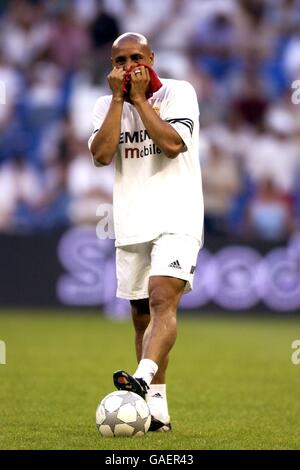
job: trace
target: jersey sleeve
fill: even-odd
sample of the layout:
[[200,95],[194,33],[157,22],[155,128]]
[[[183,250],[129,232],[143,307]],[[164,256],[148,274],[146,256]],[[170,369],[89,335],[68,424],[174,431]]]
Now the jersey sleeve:
[[161,118],[172,126],[180,136],[186,147],[187,148],[191,148],[193,133],[198,132],[199,120],[199,110],[197,96],[193,86],[187,82],[182,81],[179,86],[172,87],[168,95],[166,105],[162,111]]
[[92,121],[93,127],[93,131],[88,141],[88,146],[89,150],[91,149],[91,145],[94,138],[98,130],[100,129],[103,122],[107,114],[109,108],[110,102],[110,97],[108,96],[105,96],[101,97],[97,100],[93,110],[93,116]]

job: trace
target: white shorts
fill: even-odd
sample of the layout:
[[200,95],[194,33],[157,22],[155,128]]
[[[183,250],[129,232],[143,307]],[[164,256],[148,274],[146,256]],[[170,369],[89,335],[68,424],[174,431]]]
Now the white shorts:
[[144,299],[149,297],[148,289],[149,279],[150,276],[169,276],[187,281],[185,287],[184,294],[192,290],[193,278],[198,254],[200,247],[200,242],[193,237],[187,235],[169,234],[164,233],[154,240],[148,242],[125,246],[116,247],[117,294],[117,297],[130,300]]

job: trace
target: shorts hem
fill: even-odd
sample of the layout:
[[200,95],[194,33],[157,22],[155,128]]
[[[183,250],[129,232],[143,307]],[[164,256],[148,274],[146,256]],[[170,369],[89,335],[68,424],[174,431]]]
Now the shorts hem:
[[117,290],[116,297],[119,298],[127,300],[140,300],[149,298],[149,293],[144,293],[130,294],[126,294]]
[[156,272],[155,271],[151,271],[149,275],[149,279],[152,276],[164,276],[171,277],[179,279],[186,281],[185,290],[184,288],[184,293],[189,293],[192,289],[192,283],[191,274],[187,274],[181,273],[183,274],[178,273],[178,274],[168,270],[160,270]]

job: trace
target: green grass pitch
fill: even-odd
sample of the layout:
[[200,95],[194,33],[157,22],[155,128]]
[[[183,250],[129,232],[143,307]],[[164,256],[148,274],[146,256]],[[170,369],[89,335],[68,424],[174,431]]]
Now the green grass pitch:
[[238,316],[230,317],[200,315],[196,318],[181,313],[179,317],[178,340],[172,352],[168,376],[168,396],[173,428],[171,433],[149,433],[142,438],[102,438],[95,428],[95,409],[100,399],[113,390],[112,371],[121,368],[134,372],[133,333],[131,323],[114,323],[100,316],[85,312],[73,314],[61,311],[30,312],[0,311],[0,339],[6,343],[7,363],[0,366],[0,449],[95,449],[124,450],[147,449],[153,450],[234,449],[300,449],[299,425],[300,419],[300,367],[291,363],[291,343],[300,337],[300,319],[283,317],[256,319]]

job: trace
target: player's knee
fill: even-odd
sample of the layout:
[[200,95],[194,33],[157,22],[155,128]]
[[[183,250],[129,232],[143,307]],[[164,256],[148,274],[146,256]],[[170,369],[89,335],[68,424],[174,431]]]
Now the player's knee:
[[176,302],[172,290],[165,286],[156,286],[150,291],[149,302],[151,310],[162,310],[167,311],[171,309],[176,311]]

